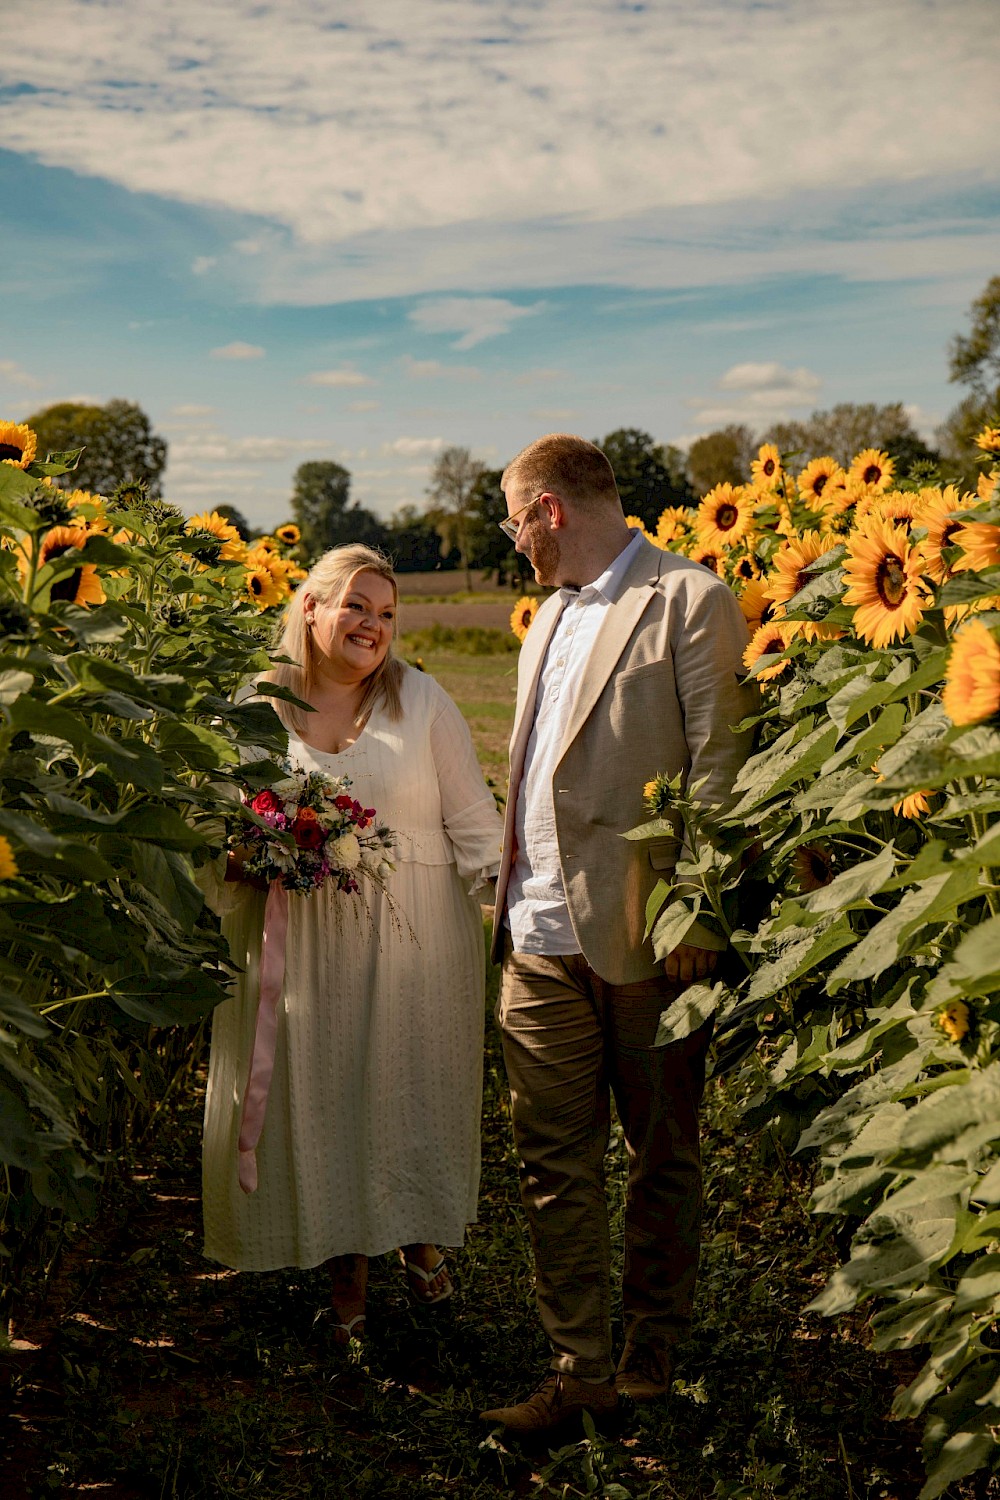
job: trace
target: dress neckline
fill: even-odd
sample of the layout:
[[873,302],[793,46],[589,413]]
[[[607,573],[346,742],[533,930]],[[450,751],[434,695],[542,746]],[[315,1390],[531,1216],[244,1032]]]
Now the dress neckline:
[[312,755],[330,758],[339,758],[349,754],[356,749],[365,737],[377,711],[377,706],[372,709],[361,730],[353,742],[338,751],[330,751],[322,750],[310,744],[294,731],[290,731],[290,739],[294,738],[302,747]]

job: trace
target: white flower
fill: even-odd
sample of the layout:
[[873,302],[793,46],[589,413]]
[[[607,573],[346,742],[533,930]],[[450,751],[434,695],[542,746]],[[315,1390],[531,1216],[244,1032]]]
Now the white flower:
[[327,853],[332,864],[338,868],[350,870],[357,867],[361,859],[361,847],[357,836],[350,831],[341,835],[328,846]]
[[386,861],[382,861],[378,866],[377,873],[377,878],[383,881],[387,879],[394,869],[394,865]]

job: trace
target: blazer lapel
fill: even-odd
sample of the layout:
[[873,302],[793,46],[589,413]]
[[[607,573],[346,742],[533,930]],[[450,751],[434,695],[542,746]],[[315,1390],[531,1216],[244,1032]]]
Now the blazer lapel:
[[562,741],[561,754],[566,751],[577,735],[600,697],[649,601],[659,574],[657,549],[644,542],[638,556],[626,574],[617,602],[608,608],[596,636]]

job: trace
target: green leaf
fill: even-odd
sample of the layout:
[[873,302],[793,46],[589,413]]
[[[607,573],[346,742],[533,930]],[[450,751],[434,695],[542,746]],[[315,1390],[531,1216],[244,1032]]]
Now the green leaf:
[[904,896],[897,906],[878,922],[837,966],[827,979],[827,991],[832,994],[851,981],[876,977],[890,967],[906,950],[910,939],[930,924],[954,913],[966,902],[981,894],[978,869],[968,866],[960,866],[924,881]]
[[697,921],[697,916],[684,902],[674,901],[657,919],[652,932],[652,944],[655,957],[662,961],[680,944]]
[[0,705],[9,705],[21,694],[30,690],[34,681],[32,674],[22,670],[8,670],[0,672]]
[[959,1431],[948,1438],[934,1462],[929,1467],[928,1478],[916,1500],[938,1500],[952,1483],[986,1464],[996,1453],[997,1444],[992,1432],[984,1421],[980,1429]]
[[902,1167],[923,1167],[933,1160],[964,1162],[970,1153],[993,1141],[1000,1140],[1000,1064],[995,1063],[968,1076],[968,1082],[952,1084],[921,1100],[909,1110],[895,1162]]
[[803,907],[812,912],[847,910],[860,905],[870,906],[870,897],[881,891],[893,875],[895,867],[895,850],[890,843],[874,858],[860,863],[839,874],[830,884],[808,894],[802,900]]
[[928,1272],[946,1256],[952,1242],[958,1200],[954,1198],[928,1201],[920,1210],[902,1211],[892,1216],[875,1212],[855,1237],[851,1260],[835,1272],[822,1292],[806,1308],[830,1316],[849,1311],[866,1297],[906,1284],[919,1284],[926,1280]]
[[768,998],[810,972],[832,954],[854,943],[856,936],[845,914],[839,914],[833,922],[809,933],[806,937],[792,943],[776,958],[760,966],[754,975],[746,999],[752,1002]]
[[984,597],[1000,594],[1000,567],[993,567],[975,571],[963,572],[955,576],[946,583],[938,595],[937,603],[946,606],[968,603]]
[[716,1012],[728,993],[727,987],[719,982],[711,986],[699,983],[689,986],[661,1013],[653,1047],[659,1048],[685,1038],[700,1028]]

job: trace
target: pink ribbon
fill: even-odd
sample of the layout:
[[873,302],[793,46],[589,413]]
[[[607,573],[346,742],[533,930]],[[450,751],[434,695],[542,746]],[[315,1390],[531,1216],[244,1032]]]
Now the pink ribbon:
[[239,1138],[239,1184],[244,1193],[252,1194],[258,1187],[256,1149],[262,1132],[275,1058],[279,1003],[283,987],[288,916],[288,893],[279,879],[269,885],[265,909],[259,972],[259,993],[253,1049],[243,1104]]

